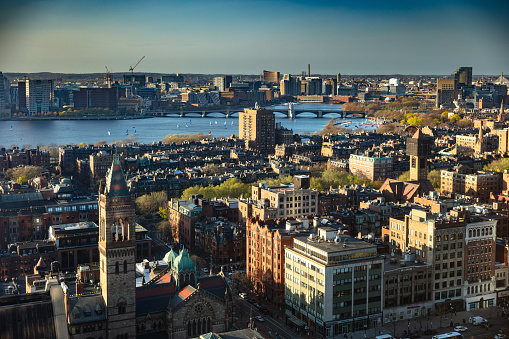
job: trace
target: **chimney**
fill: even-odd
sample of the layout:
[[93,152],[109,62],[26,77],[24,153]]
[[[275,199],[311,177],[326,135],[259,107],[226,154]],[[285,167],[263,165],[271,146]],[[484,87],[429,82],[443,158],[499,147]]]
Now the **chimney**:
[[308,64],[308,77],[312,76],[310,74],[310,64]]

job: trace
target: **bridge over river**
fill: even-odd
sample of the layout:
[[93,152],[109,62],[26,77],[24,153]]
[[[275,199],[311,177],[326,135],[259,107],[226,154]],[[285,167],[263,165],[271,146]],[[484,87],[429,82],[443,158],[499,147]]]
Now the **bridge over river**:
[[[344,111],[340,109],[319,109],[301,108],[295,105],[290,104],[287,108],[272,108],[271,110],[275,113],[280,113],[290,119],[296,118],[300,115],[310,113],[315,115],[315,118],[337,117],[338,114],[342,118],[365,118],[365,112],[351,111]],[[238,117],[240,111],[236,110],[212,109],[206,110],[185,111],[163,112],[155,113],[154,115],[164,116],[197,117],[202,117],[217,116],[217,114],[221,114],[225,117]],[[329,116],[327,115],[334,113],[334,116]]]

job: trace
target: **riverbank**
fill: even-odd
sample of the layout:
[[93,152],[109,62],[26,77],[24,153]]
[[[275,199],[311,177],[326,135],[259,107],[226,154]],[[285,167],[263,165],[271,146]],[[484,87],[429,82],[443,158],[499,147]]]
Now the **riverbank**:
[[151,118],[151,116],[141,116],[136,116],[31,116],[15,117],[11,117],[7,119],[0,119],[0,121],[37,121],[60,120],[127,120],[144,119]]

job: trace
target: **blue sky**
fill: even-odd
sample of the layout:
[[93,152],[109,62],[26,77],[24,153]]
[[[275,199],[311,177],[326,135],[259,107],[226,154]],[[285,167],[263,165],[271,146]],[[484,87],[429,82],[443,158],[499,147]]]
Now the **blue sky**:
[[136,70],[142,72],[189,73],[260,74],[264,69],[296,74],[306,69],[309,62],[312,73],[331,74],[449,74],[460,66],[472,66],[475,74],[492,74],[509,73],[509,24],[505,16],[509,11],[509,1],[455,1],[318,1],[207,1],[201,0],[175,1],[92,0],[86,1],[66,0],[25,0],[20,4],[14,1],[2,0],[0,26],[0,70],[6,72],[65,72],[74,73],[103,72],[107,65],[113,72],[125,72],[142,57],[146,56]]

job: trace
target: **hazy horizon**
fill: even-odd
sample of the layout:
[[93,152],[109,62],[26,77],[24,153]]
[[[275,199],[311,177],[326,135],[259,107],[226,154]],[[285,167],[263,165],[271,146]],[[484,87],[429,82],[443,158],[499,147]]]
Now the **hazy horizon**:
[[7,73],[39,73],[43,72],[75,74],[105,73],[105,65],[114,73],[127,73],[130,65],[135,65],[141,57],[146,56],[134,71],[142,73],[224,74],[259,74],[264,70],[278,71],[282,73],[299,74],[311,63],[311,74],[388,75],[449,75],[461,66],[472,66],[474,74],[497,75],[501,72],[509,73],[509,25],[505,17],[509,10],[509,3],[502,1],[485,1],[481,3],[469,0],[433,1],[414,3],[401,0],[381,2],[371,0],[360,3],[340,3],[330,0],[315,2],[299,0],[242,2],[229,0],[214,2],[195,0],[185,2],[150,0],[145,2],[112,0],[107,2],[99,1],[27,0],[22,3],[6,2],[2,7],[4,14],[0,27],[0,71]]

